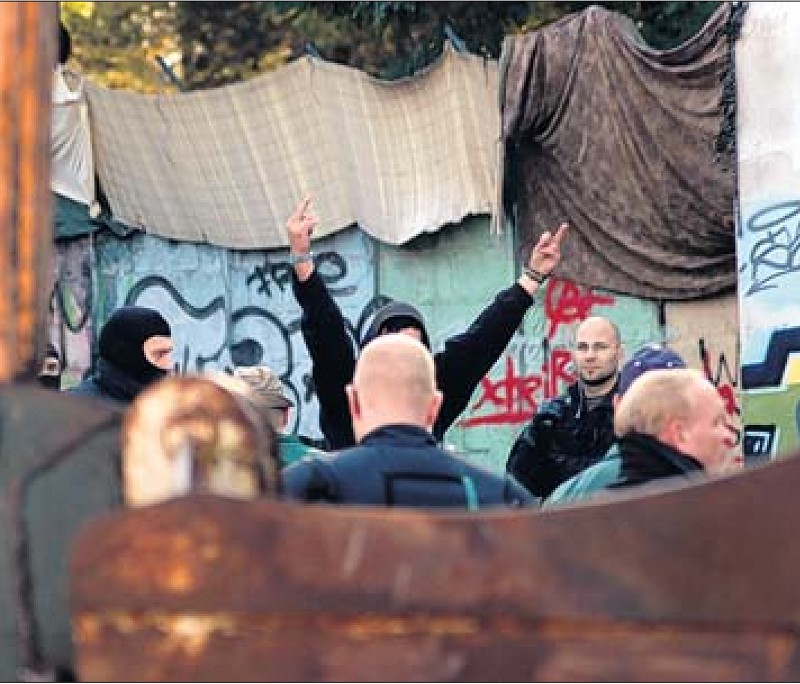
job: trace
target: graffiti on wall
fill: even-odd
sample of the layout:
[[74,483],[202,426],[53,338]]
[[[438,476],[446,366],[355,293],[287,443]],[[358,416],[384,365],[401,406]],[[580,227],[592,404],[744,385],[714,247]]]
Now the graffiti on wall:
[[792,451],[800,445],[800,376],[795,359],[800,355],[800,330],[796,326],[800,312],[794,293],[800,285],[800,200],[788,199],[756,205],[748,212],[739,241],[742,326],[742,367],[741,371],[743,435],[742,440],[745,456],[752,459],[772,458]]
[[746,222],[746,231],[749,235],[751,244],[748,254],[747,268],[750,284],[744,296],[748,297],[767,289],[777,288],[781,280],[791,273],[800,271],[800,201],[794,200],[770,205],[754,213]]
[[729,364],[724,352],[716,354],[710,347],[705,338],[700,337],[698,341],[700,366],[705,376],[716,388],[723,401],[730,425],[735,437],[735,446],[739,446],[742,442],[741,413],[737,389],[737,376],[735,370]]
[[783,452],[797,447],[800,433],[800,327],[773,330],[762,361],[742,365],[742,388],[748,392],[744,433],[744,450],[746,455],[755,458],[768,458],[776,455],[780,447]]
[[482,379],[476,401],[471,405],[459,425],[468,428],[483,425],[505,425],[518,427],[530,420],[542,402],[556,397],[578,378],[572,370],[572,355],[569,349],[569,339],[578,324],[590,316],[601,315],[616,321],[632,345],[638,346],[650,340],[637,338],[636,332],[624,325],[624,312],[617,307],[618,301],[629,298],[599,292],[566,280],[551,277],[544,292],[544,335],[540,338],[527,337],[520,343],[513,343],[499,364],[501,375],[491,373]]
[[[490,373],[481,380],[478,398],[469,408],[465,418],[458,424],[466,429],[483,425],[506,425],[517,426],[526,422],[534,415],[542,401],[556,397],[577,379],[571,368],[571,351],[558,345],[565,335],[569,335],[573,327],[589,316],[601,313],[594,307],[613,307],[616,302],[614,295],[598,294],[593,290],[562,279],[553,278],[548,281],[544,297],[544,309],[546,320],[546,334],[535,344],[518,344],[506,354],[502,362],[502,374],[499,378]],[[531,366],[531,359],[539,360],[532,371],[524,373],[521,369]],[[601,315],[610,315],[606,310]]]
[[[290,428],[313,439],[322,438],[318,428],[318,408],[313,390],[310,361],[300,330],[300,309],[294,298],[286,252],[232,252],[212,246],[175,243],[143,234],[124,240],[110,238],[98,244],[96,254],[86,238],[57,244],[51,305],[51,339],[62,354],[67,369],[62,382],[64,387],[74,386],[91,370],[97,333],[110,312],[127,303],[157,308],[170,323],[175,343],[175,368],[178,373],[208,370],[229,370],[238,365],[268,364],[281,378],[295,405]],[[352,231],[321,242],[315,258],[316,269],[345,315],[347,329],[353,341],[360,339],[376,310],[388,300],[374,292],[374,268],[369,244]]]
[[91,364],[92,344],[94,333],[93,313],[96,308],[92,277],[91,252],[89,248],[89,237],[78,240],[58,244],[53,256],[54,262],[54,283],[50,300],[50,321],[49,340],[60,353],[62,362],[62,379],[69,387],[78,383]]
[[[267,364],[278,374],[294,404],[290,429],[311,439],[321,439],[309,357],[300,330],[301,311],[293,295],[287,252],[234,252],[211,246],[174,243],[144,234],[124,240],[113,238],[100,242],[90,261],[88,248],[59,246],[59,259],[70,268],[63,268],[53,295],[59,309],[57,333],[70,339],[72,346],[83,350],[70,358],[75,384],[90,366],[92,344],[105,316],[124,303],[155,307],[168,319],[174,334],[176,371],[229,370],[237,365]],[[574,379],[567,339],[578,323],[591,314],[607,315],[619,322],[636,321],[630,329],[642,334],[641,343],[657,338],[654,308],[634,299],[599,293],[563,280],[551,279],[529,318],[490,373],[483,379],[463,420],[453,430],[468,431],[494,451],[499,463],[507,450],[497,431],[509,431],[506,440],[533,414],[542,400],[558,395]],[[352,339],[360,339],[377,309],[389,299],[376,293],[373,244],[358,231],[346,231],[319,241],[315,262],[319,273],[342,310]]]
[[[127,283],[118,292],[118,302],[157,308],[170,322],[175,340],[176,371],[181,372],[200,372],[211,369],[229,371],[236,366],[267,365],[279,376],[293,404],[290,429],[315,440],[322,437],[318,427],[318,405],[314,394],[310,360],[301,333],[301,312],[292,292],[291,269],[285,251],[234,253],[208,246],[194,246],[199,252],[196,268],[174,271],[168,275],[149,273]],[[343,238],[331,243],[331,248],[320,248],[315,256],[315,268],[345,315],[347,329],[355,346],[372,314],[386,300],[374,294],[371,260],[361,240]],[[156,243],[150,243],[141,255],[137,271],[146,271],[166,248]]]

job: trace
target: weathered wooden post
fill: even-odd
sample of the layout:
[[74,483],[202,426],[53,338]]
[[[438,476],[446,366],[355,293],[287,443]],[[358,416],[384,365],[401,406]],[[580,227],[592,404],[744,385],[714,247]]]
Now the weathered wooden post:
[[44,339],[43,334],[47,311],[46,303],[50,293],[48,273],[51,265],[52,221],[49,183],[51,82],[57,42],[57,3],[11,2],[0,4],[0,140],[4,141],[0,148],[0,381],[33,376],[37,347]]
[[51,270],[52,221],[50,184],[51,88],[58,41],[57,2],[0,2],[0,234],[0,681],[43,681],[71,676],[72,650],[67,600],[67,562],[69,545],[80,526],[99,512],[120,505],[118,414],[115,409],[72,398],[42,388],[32,381],[45,339],[47,305],[52,289]]

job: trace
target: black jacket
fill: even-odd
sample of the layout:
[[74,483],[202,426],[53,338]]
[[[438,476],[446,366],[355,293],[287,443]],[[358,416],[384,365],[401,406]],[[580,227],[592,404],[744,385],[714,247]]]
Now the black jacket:
[[[303,311],[301,322],[302,334],[312,360],[312,372],[315,390],[320,404],[320,429],[326,437],[328,449],[343,449],[355,444],[345,391],[345,387],[352,379],[355,370],[356,348],[342,313],[318,273],[314,271],[309,279],[302,283],[292,274],[294,294]],[[497,295],[465,332],[446,340],[444,350],[434,354],[437,387],[443,392],[443,402],[432,433],[441,442],[446,431],[465,409],[477,385],[498,359],[522,321],[534,299],[520,286],[515,284]]]
[[530,422],[522,431],[513,445],[505,468],[535,496],[542,498],[548,497],[559,484],[602,459],[614,441],[612,396],[616,393],[616,386],[603,398],[602,402],[591,410],[587,409],[587,400],[578,382],[569,386],[564,394],[544,403]]
[[608,486],[609,489],[643,484],[658,479],[677,476],[687,477],[691,474],[704,471],[702,464],[692,457],[679,451],[648,435],[631,433],[618,440],[622,461],[620,473],[618,480]]
[[131,377],[115,365],[102,358],[98,360],[96,373],[82,381],[78,386],[66,391],[70,394],[95,397],[120,403],[129,403],[146,387],[146,383],[141,382]]
[[379,428],[366,435],[359,445],[335,454],[307,457],[283,469],[283,487],[288,497],[305,501],[382,506],[399,506],[425,508],[444,507],[475,509],[499,505],[518,506],[535,503],[535,499],[509,475],[499,476],[438,447],[433,436],[422,428],[409,425],[392,425]]

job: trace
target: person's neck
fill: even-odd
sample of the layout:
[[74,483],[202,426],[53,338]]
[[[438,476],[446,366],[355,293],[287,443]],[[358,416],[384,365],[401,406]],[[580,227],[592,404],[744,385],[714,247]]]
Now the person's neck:
[[587,398],[598,398],[606,395],[612,391],[617,381],[617,374],[615,374],[602,384],[594,385],[589,385],[584,382],[581,382],[581,386],[583,390],[584,394]]
[[356,433],[356,442],[360,442],[365,436],[381,428],[393,425],[407,425],[416,427],[430,432],[432,428],[424,425],[424,421],[418,419],[410,416],[393,415],[384,419],[367,421],[363,421],[357,425],[353,425]]

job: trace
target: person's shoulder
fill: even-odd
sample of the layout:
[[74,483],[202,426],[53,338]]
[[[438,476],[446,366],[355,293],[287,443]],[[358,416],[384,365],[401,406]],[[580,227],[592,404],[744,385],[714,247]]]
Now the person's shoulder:
[[278,447],[280,455],[284,468],[308,456],[321,455],[326,453],[316,447],[308,444],[295,435],[289,434],[278,436]]
[[538,500],[517,480],[514,475],[508,472],[497,473],[486,466],[469,460],[466,456],[458,452],[445,451],[446,456],[457,461],[465,474],[471,477],[480,485],[498,487],[511,494],[513,498],[519,499],[520,503],[532,503]]
[[506,473],[502,476],[504,481],[504,487],[506,494],[506,502],[515,506],[522,506],[541,505],[541,500],[535,496],[525,487],[510,473]]
[[575,475],[559,485],[543,503],[544,507],[554,506],[582,499],[592,494],[603,490],[618,479],[620,473],[621,463],[620,452],[612,447],[603,459]]
[[337,479],[334,464],[334,460],[339,453],[329,453],[316,450],[287,465],[281,470],[281,476],[284,492],[291,498],[299,498],[309,500],[316,498],[324,498],[326,492],[335,490]]

